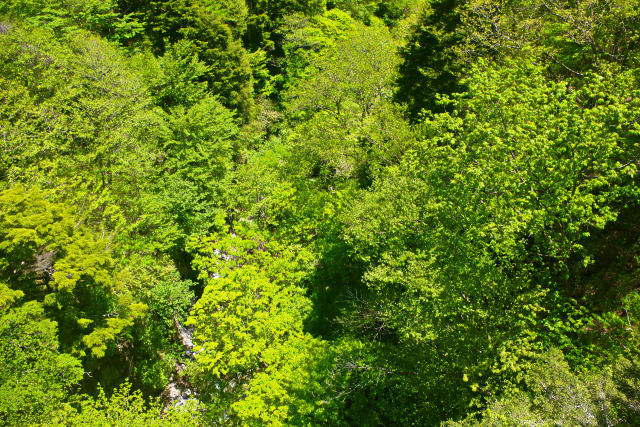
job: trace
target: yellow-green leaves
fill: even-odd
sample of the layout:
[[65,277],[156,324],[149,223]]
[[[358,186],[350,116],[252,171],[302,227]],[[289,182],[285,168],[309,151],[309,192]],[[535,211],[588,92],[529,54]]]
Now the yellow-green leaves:
[[[29,300],[42,301],[62,326],[62,334],[69,337],[77,345],[80,340],[98,357],[103,356],[106,348],[124,328],[131,326],[134,319],[143,316],[147,306],[133,299],[124,281],[126,275],[119,274],[120,268],[112,257],[109,247],[110,242],[87,229],[77,217],[73,208],[62,203],[52,201],[52,194],[36,188],[31,189],[18,185],[0,192],[0,279],[11,284],[3,293],[2,304],[7,305],[21,296]],[[81,348],[76,347],[77,351],[82,352]]]
[[201,251],[193,262],[200,267],[201,275],[207,284],[203,295],[193,307],[189,323],[196,326],[196,337],[201,344],[197,358],[213,374],[219,377],[232,373],[264,367],[264,354],[272,347],[281,345],[291,338],[302,335],[302,322],[309,306],[302,289],[297,285],[298,275],[295,264],[287,252],[271,253],[267,242],[260,241],[258,235],[248,239],[230,236],[203,240],[197,247]]
[[[91,221],[106,223],[109,228],[123,230],[143,209],[136,201],[149,176],[155,149],[154,125],[156,120],[149,107],[150,101],[146,94],[140,76],[134,74],[126,62],[123,54],[104,40],[84,33],[75,34],[72,40],[59,41],[49,32],[41,30],[25,30],[16,25],[0,37],[0,73],[12,83],[7,90],[9,97],[0,106],[0,124],[11,131],[1,144],[6,155],[1,161],[0,171],[13,182],[38,183],[47,188],[56,188],[55,198],[69,200],[76,205],[81,215]],[[14,98],[16,92],[23,94],[21,102]]]
[[[347,240],[354,243],[368,269],[364,278],[374,294],[382,296],[376,302],[376,315],[401,335],[400,339],[410,347],[417,346],[427,360],[441,360],[445,371],[434,375],[456,375],[463,368],[470,384],[483,393],[500,393],[521,381],[526,368],[545,346],[556,343],[569,346],[576,333],[584,333],[586,327],[571,323],[570,308],[554,305],[553,290],[576,287],[570,278],[576,264],[583,268],[595,258],[587,240],[591,234],[613,222],[626,204],[635,203],[639,190],[635,176],[638,156],[637,123],[638,102],[637,83],[632,73],[619,71],[616,67],[585,77],[578,88],[548,79],[543,66],[524,61],[510,61],[502,66],[480,60],[467,83],[470,92],[452,100],[458,114],[438,114],[420,126],[425,139],[406,154],[398,166],[385,169],[380,178],[345,217]],[[458,383],[461,393],[469,393],[468,385]],[[477,403],[479,394],[468,397]]]
[[0,310],[3,310],[7,308],[20,298],[24,296],[24,292],[18,290],[14,290],[4,283],[0,283]]
[[188,323],[195,326],[196,360],[204,374],[212,376],[215,382],[238,397],[232,405],[233,415],[244,423],[282,425],[293,415],[308,411],[298,393],[310,385],[314,351],[322,344],[303,331],[303,321],[310,309],[310,303],[299,284],[305,265],[305,257],[275,243],[264,241],[260,235],[243,228],[235,231],[241,235],[215,235],[192,242],[192,248],[197,251],[194,260],[206,285],[203,295],[193,307]]
[[316,53],[313,62],[305,68],[306,76],[292,80],[291,88],[287,93],[287,105],[292,120],[296,125],[287,142],[290,146],[292,175],[305,177],[316,176],[327,186],[335,187],[342,181],[351,179],[363,186],[367,186],[380,167],[396,161],[413,136],[402,116],[402,109],[390,103],[393,90],[397,62],[394,53],[398,45],[386,27],[379,25],[365,26],[360,24],[354,26],[345,36],[344,40],[338,40]]
[[46,318],[43,307],[35,301],[30,301],[15,308],[0,308],[0,362],[2,367],[0,371],[0,418],[4,423],[13,424],[25,423],[30,424],[48,423],[52,413],[64,404],[72,386],[83,378],[83,370],[78,359],[59,352],[58,327],[56,323]]
[[259,367],[264,361],[264,353],[273,346],[281,345],[291,337],[301,334],[301,321],[303,313],[295,309],[301,307],[295,298],[303,298],[299,289],[294,286],[271,281],[252,266],[244,266],[225,277],[213,280],[205,289],[205,293],[193,308],[190,322],[197,325],[197,335],[201,340],[206,338],[199,350],[198,360],[206,365],[214,375],[222,376],[251,367]]
[[78,409],[71,407],[56,414],[52,422],[72,426],[113,425],[136,427],[194,426],[206,425],[202,419],[200,412],[202,408],[194,401],[186,402],[185,406],[169,407],[163,408],[162,401],[146,399],[140,390],[132,389],[131,383],[125,382],[112,391],[108,397],[102,388],[99,388],[97,397],[83,396]]

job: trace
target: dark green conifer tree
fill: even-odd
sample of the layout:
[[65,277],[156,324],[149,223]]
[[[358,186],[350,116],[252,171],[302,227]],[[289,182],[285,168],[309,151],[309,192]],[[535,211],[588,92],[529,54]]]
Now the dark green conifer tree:
[[418,23],[406,46],[400,52],[402,60],[399,69],[398,90],[396,96],[397,100],[407,104],[409,115],[415,120],[423,109],[441,113],[445,108],[437,102],[437,94],[450,94],[463,91],[460,80],[464,67],[463,61],[456,49],[464,41],[461,14],[466,2],[460,0],[432,0],[422,13]]

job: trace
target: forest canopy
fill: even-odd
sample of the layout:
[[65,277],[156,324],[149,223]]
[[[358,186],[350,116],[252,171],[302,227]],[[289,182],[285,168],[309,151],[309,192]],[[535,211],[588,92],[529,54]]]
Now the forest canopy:
[[640,1],[634,0],[71,0],[0,0],[0,423],[4,425],[257,425],[611,426],[640,425]]

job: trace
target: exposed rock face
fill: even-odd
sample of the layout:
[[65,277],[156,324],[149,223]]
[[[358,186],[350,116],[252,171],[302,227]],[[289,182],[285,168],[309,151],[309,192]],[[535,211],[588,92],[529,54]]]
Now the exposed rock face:
[[12,29],[12,25],[10,23],[6,22],[0,22],[0,34],[6,34]]
[[46,247],[42,247],[37,253],[34,257],[34,261],[30,268],[31,271],[36,274],[37,277],[41,279],[46,276],[49,278],[52,278],[54,271],[53,265],[57,254],[56,250],[49,250],[48,251]]
[[167,403],[164,409],[166,410],[170,407],[182,406],[186,405],[188,401],[195,399],[195,393],[190,389],[188,384],[183,381],[178,381],[169,383],[162,393],[162,397]]
[[[165,411],[170,407],[184,406],[188,401],[197,401],[197,394],[193,389],[192,385],[187,382],[182,373],[186,366],[184,363],[176,362],[173,375],[170,379],[170,382],[162,393],[162,399],[166,402]],[[195,356],[193,337],[194,327],[190,326],[186,328],[180,324],[177,318],[174,318],[174,327],[177,341],[182,345],[185,351],[184,355],[188,360],[193,360]],[[222,260],[229,260],[231,256],[221,251],[216,249],[215,254]],[[209,277],[217,279],[222,276],[217,272],[211,272]],[[236,385],[232,380],[232,387]]]
[[[174,373],[170,379],[171,381],[162,393],[162,398],[166,403],[165,410],[172,406],[183,406],[189,401],[195,400],[196,393],[182,375],[182,372],[187,365],[176,361],[174,368]],[[192,360],[194,356],[193,348],[194,346],[192,337],[193,331],[193,327],[186,328],[181,325],[176,318],[174,324],[178,341],[180,342],[185,350],[185,356]]]
[[194,329],[191,325],[189,328],[185,328],[174,318],[174,325],[177,334],[178,340],[183,346],[190,358],[193,358],[192,354],[192,350],[194,346],[192,338]]

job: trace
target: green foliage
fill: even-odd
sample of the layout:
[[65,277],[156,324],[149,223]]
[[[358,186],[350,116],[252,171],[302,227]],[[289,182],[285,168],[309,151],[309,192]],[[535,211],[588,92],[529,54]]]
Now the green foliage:
[[617,413],[617,402],[621,395],[614,384],[612,371],[607,371],[597,374],[586,373],[580,374],[572,372],[559,350],[552,349],[533,365],[527,379],[531,393],[520,392],[515,395],[492,403],[483,414],[480,422],[470,419],[460,424],[452,423],[448,425],[477,425],[488,426],[505,425],[505,423],[551,425],[579,425],[583,426],[616,425],[621,421]]
[[159,165],[162,169],[162,174],[156,186],[156,198],[162,212],[167,217],[165,224],[175,224],[178,228],[177,237],[179,245],[183,247],[187,237],[195,233],[206,233],[214,229],[220,215],[225,189],[224,185],[227,172],[231,169],[238,128],[232,113],[220,104],[214,97],[204,97],[188,109],[181,105],[173,108],[165,115],[160,132],[160,140],[163,146],[163,160]]
[[466,2],[457,0],[431,0],[423,11],[415,28],[407,43],[401,50],[402,61],[399,68],[398,89],[396,96],[397,100],[407,104],[410,115],[415,120],[423,110],[441,112],[445,110],[445,106],[439,103],[439,96],[452,94],[464,91],[464,86],[460,84],[460,80],[463,76],[465,65],[457,49],[465,39],[462,30],[462,16],[464,12]]
[[236,231],[246,237],[231,235],[214,235],[191,244],[192,250],[197,251],[194,262],[207,285],[202,296],[194,306],[188,323],[196,327],[195,339],[198,343],[196,357],[201,374],[212,381],[211,390],[222,390],[223,394],[237,395],[237,401],[230,405],[231,414],[243,423],[281,425],[292,417],[303,417],[322,409],[322,404],[300,398],[300,393],[308,393],[318,379],[313,369],[315,355],[321,350],[322,344],[303,332],[303,321],[311,305],[298,284],[303,276],[307,260],[304,251],[296,253],[294,248],[280,247],[275,243],[264,241],[260,235],[244,228]]
[[468,75],[468,66],[479,58],[527,57],[534,51],[540,62],[546,63],[548,72],[564,78],[583,78],[585,72],[613,62],[625,66],[636,67],[638,54],[638,19],[636,3],[615,0],[578,2],[564,1],[484,1],[430,0],[427,4],[406,45],[401,50],[402,59],[397,100],[408,104],[411,117],[415,122],[423,110],[441,112],[448,108],[440,100],[440,96],[465,91],[460,79]]
[[309,1],[301,0],[246,0],[249,12],[249,23],[246,36],[247,43],[250,47],[255,48],[261,47],[267,50],[279,49],[278,45],[280,41],[278,31],[284,18],[289,15],[296,13],[300,13],[306,15],[314,15],[323,12],[325,7],[325,0],[313,0]]
[[183,322],[186,318],[188,311],[192,304],[194,298],[194,294],[190,289],[190,282],[186,281],[180,281],[178,275],[175,273],[170,276],[170,279],[161,282],[157,284],[149,290],[150,309],[157,318],[164,323],[166,327],[172,327],[176,321]]
[[394,26],[400,20],[412,12],[412,9],[416,7],[419,1],[409,0],[334,0],[326,2],[330,8],[338,8],[350,12],[354,18],[358,19],[368,25],[370,24],[374,16],[381,19],[389,26]]
[[0,423],[74,425],[536,425],[637,425],[640,421],[640,261],[638,35],[640,24],[638,0],[505,0],[223,0],[0,0]]
[[291,290],[280,290],[278,284],[259,274],[253,267],[242,267],[242,274],[234,273],[225,278],[221,278],[214,286],[205,287],[205,292],[194,308],[195,315],[208,313],[207,322],[191,320],[198,323],[198,335],[206,336],[204,349],[198,356],[200,362],[215,375],[224,375],[237,372],[238,368],[258,364],[264,352],[272,345],[278,345],[301,326],[301,318],[304,314],[301,302],[296,301],[295,288]]
[[194,426],[203,425],[196,402],[189,402],[185,407],[173,407],[164,412],[159,402],[152,402],[148,406],[143,396],[139,391],[132,391],[130,384],[125,383],[117,389],[108,397],[101,388],[97,399],[84,399],[78,411],[70,411],[64,414],[64,424],[71,426],[110,425],[125,425],[138,427],[147,426],[168,426],[183,425]]
[[207,281],[204,294],[194,306],[189,323],[197,325],[197,336],[205,344],[198,356],[200,362],[215,376],[223,376],[259,364],[263,354],[271,346],[276,346],[301,332],[303,319],[309,307],[302,288],[295,286],[296,279],[301,273],[296,270],[300,255],[293,257],[291,250],[273,255],[258,234],[245,239],[239,237],[214,235],[192,247],[200,254],[193,260],[200,273],[200,278]]
[[0,36],[0,70],[4,78],[12,81],[0,107],[0,121],[7,133],[2,143],[5,155],[2,160],[3,174],[9,182],[39,182],[43,187],[58,188],[60,196],[79,206],[80,214],[91,222],[105,222],[110,229],[124,227],[141,213],[142,207],[134,204],[149,177],[154,151],[154,136],[152,131],[156,118],[147,110],[148,102],[140,78],[131,71],[118,51],[102,40],[88,35],[77,35],[70,42],[58,43],[48,31],[13,29]]
[[585,72],[611,62],[635,68],[638,63],[638,1],[624,1],[616,0],[573,2],[564,0],[544,1],[528,1],[471,1],[465,19],[468,45],[465,54],[474,57],[481,55],[513,56],[534,47],[543,61],[548,64],[550,73],[566,77],[583,77]]
[[162,139],[166,158],[163,165],[169,174],[180,177],[193,183],[203,192],[205,185],[213,185],[216,181],[220,181],[230,166],[232,143],[238,131],[232,114],[213,98],[206,98],[197,103],[187,110],[177,106],[166,118],[167,122]]
[[51,414],[63,405],[65,399],[83,376],[83,370],[78,360],[67,354],[63,354],[58,351],[57,324],[45,318],[43,307],[34,300],[15,308],[3,308],[0,319],[0,420],[6,425],[48,423]]
[[285,62],[284,66],[287,77],[287,81],[290,85],[308,78],[313,74],[314,67],[310,66],[319,54],[327,49],[335,48],[336,43],[344,42],[356,28],[356,22],[345,12],[338,10],[331,10],[320,15],[309,17],[302,15],[293,15],[287,18],[284,25],[284,34],[283,49],[285,57]]
[[246,9],[242,1],[217,2],[174,0],[159,0],[150,2],[122,1],[121,10],[134,11],[140,14],[148,38],[158,53],[164,53],[167,41],[174,44],[180,40],[188,40],[193,51],[207,67],[205,79],[212,93],[219,96],[226,106],[239,112],[240,116],[247,120],[253,116],[253,83],[249,56],[239,39],[245,25]]
[[0,277],[15,289],[23,293],[27,299],[44,302],[53,316],[61,323],[64,335],[61,340],[81,354],[84,354],[79,341],[89,348],[94,356],[103,357],[107,346],[123,329],[132,325],[134,319],[142,315],[147,307],[132,298],[109,250],[109,242],[82,227],[70,208],[63,204],[49,201],[46,193],[36,189],[28,190],[21,185],[0,192],[0,235],[2,239],[0,246]]
[[385,27],[368,27],[360,26],[344,36],[350,35],[346,41],[332,43],[332,48],[327,48],[315,57],[308,77],[299,79],[288,95],[290,100],[288,108],[299,122],[289,137],[295,170],[290,174],[318,175],[327,187],[335,182],[347,178],[354,178],[363,186],[368,185],[378,169],[396,161],[412,137],[411,131],[402,119],[401,110],[390,103],[393,85],[395,64],[393,54],[397,46]]
[[187,108],[192,106],[207,96],[207,85],[204,79],[209,69],[207,65],[200,60],[193,42],[183,39],[167,47],[162,57],[155,58],[149,51],[133,59],[138,61],[137,67],[144,76],[155,104],[168,111],[175,107],[181,106]]
[[[549,290],[567,288],[567,261],[575,256],[587,265],[592,261],[582,244],[591,231],[615,220],[622,206],[636,196],[634,156],[637,149],[633,109],[626,95],[629,86],[619,74],[592,75],[579,91],[545,79],[542,67],[520,62],[499,68],[475,67],[467,96],[455,102],[464,116],[441,114],[422,125],[427,139],[404,157],[400,166],[391,168],[346,218],[348,240],[355,244],[363,260],[371,266],[365,276],[378,302],[377,319],[396,331],[407,345],[419,346],[421,354],[445,369],[437,368],[447,378],[459,378],[459,399],[472,399],[474,392],[497,393],[518,383],[527,364],[542,347],[541,336],[556,315],[560,323],[566,321],[565,312],[549,304]],[[581,325],[571,325],[571,337]],[[464,398],[463,388],[473,392]]]
[[0,4],[0,15],[15,19],[22,19],[31,26],[51,29],[58,34],[67,36],[78,32],[83,29],[98,33],[107,38],[121,43],[125,43],[134,38],[142,31],[142,26],[131,14],[121,15],[116,12],[116,0],[91,0],[87,1],[65,0],[2,0]]
[[[128,377],[135,387],[140,389],[147,395],[155,395],[163,391],[170,382],[177,365],[181,363],[184,350],[182,343],[177,336],[195,299],[194,291],[196,283],[181,278],[173,262],[166,256],[159,257],[138,255],[132,258],[128,266],[129,279],[128,286],[137,300],[146,304],[149,308],[140,318],[136,319],[134,325],[120,341],[120,351],[109,355],[119,363],[126,363],[127,371],[111,374],[107,372],[101,373],[100,379],[103,387],[107,387],[124,378],[107,378],[115,374]],[[100,364],[93,369],[102,369]]]

